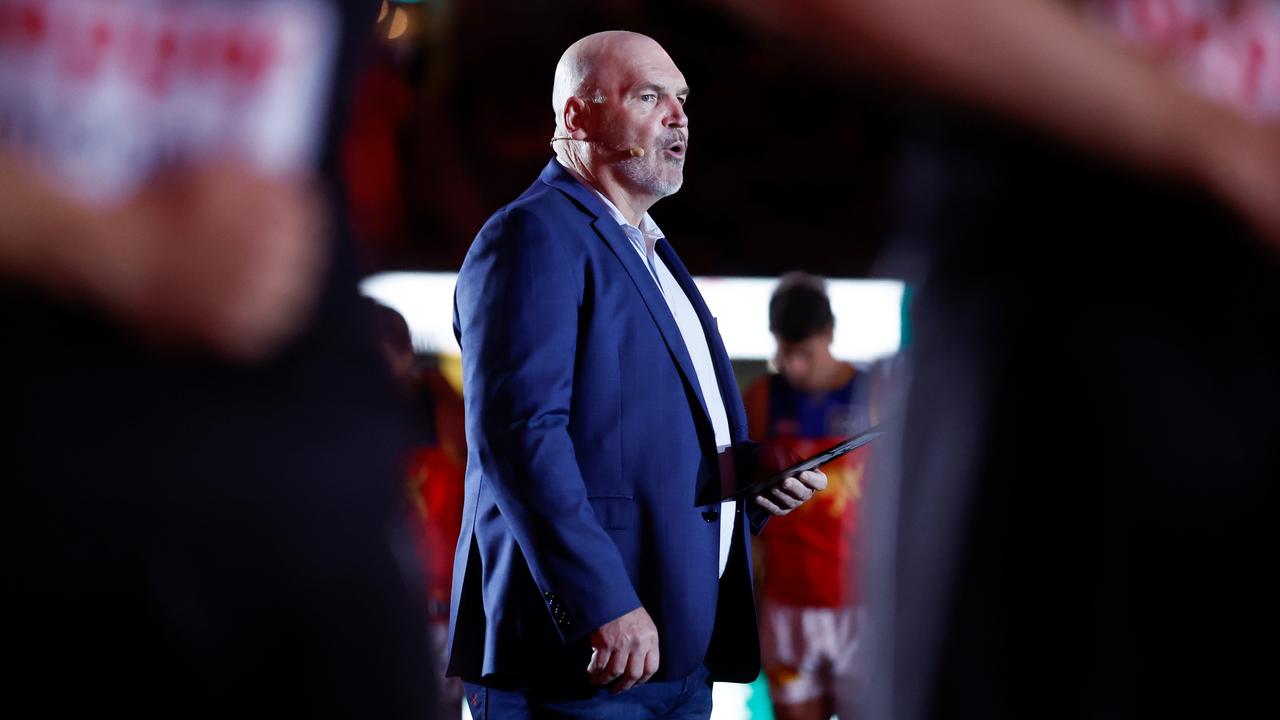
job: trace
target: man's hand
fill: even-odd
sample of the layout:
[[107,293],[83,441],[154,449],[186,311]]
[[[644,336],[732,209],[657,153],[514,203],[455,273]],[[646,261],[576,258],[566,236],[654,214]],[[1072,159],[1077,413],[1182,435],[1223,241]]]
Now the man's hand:
[[799,476],[789,478],[766,493],[755,496],[755,503],[775,516],[784,516],[812,498],[815,493],[824,490],[827,485],[827,478],[823,472],[816,470],[802,472]]
[[25,158],[0,147],[0,280],[29,284],[67,302],[89,305],[154,344],[208,352],[230,360],[251,361],[269,358],[302,327],[315,300],[326,258],[322,207],[307,178],[265,179],[249,166],[223,160],[208,165],[177,167],[154,179],[124,204],[107,208],[86,205],[47,183]]
[[1270,247],[1273,252],[1280,253],[1280,182],[1280,126],[1261,124],[1237,117],[1223,109],[1218,123],[1206,123],[1200,143],[1198,178],[1211,191],[1241,215]]
[[159,179],[109,218],[79,246],[85,258],[96,262],[78,278],[85,294],[116,318],[157,344],[206,350],[231,360],[254,361],[269,357],[301,328],[314,302],[325,257],[320,204],[303,182],[264,179],[243,167],[224,166],[176,171]]
[[[819,470],[806,471],[795,477],[790,477],[764,493],[754,496],[754,502],[759,506],[775,516],[784,516],[800,506],[814,495],[827,487],[827,477]],[[802,460],[792,449],[776,445],[764,445],[756,451],[757,477],[765,478],[775,474]]]
[[592,656],[587,668],[588,680],[595,685],[609,685],[613,694],[621,693],[640,683],[646,682],[659,668],[658,634],[656,627],[644,608],[640,607],[627,613],[595,630],[590,637]]

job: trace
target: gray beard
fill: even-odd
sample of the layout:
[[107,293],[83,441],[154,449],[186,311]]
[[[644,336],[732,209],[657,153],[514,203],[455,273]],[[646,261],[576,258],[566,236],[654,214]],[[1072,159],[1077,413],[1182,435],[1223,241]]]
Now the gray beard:
[[[683,184],[682,166],[680,176],[673,181],[662,178],[653,163],[655,158],[645,157],[632,157],[623,161],[619,166],[623,175],[632,182],[635,186],[651,196],[661,198],[669,196],[677,192]],[[665,159],[656,159],[660,163],[670,162]]]

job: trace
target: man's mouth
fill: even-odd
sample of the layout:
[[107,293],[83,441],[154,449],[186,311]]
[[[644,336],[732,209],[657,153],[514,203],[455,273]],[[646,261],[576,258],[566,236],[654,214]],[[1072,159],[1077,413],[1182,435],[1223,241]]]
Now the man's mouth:
[[666,146],[665,150],[673,156],[680,158],[684,158],[687,146],[684,142],[676,142]]

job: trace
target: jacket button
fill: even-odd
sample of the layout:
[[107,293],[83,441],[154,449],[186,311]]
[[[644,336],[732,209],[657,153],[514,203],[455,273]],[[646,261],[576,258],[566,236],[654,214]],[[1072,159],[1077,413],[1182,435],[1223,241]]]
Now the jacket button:
[[716,521],[719,517],[719,510],[712,509],[702,512],[701,516],[707,523],[711,523]]

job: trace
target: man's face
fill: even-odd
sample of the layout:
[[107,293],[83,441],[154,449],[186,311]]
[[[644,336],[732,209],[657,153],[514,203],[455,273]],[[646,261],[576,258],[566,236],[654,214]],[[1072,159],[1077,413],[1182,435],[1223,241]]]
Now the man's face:
[[[606,148],[615,149],[616,169],[633,191],[659,198],[675,193],[682,185],[684,164],[688,143],[688,119],[683,108],[689,92],[684,77],[664,49],[646,38],[630,43],[626,51],[615,55],[608,72],[601,74],[607,81],[605,102],[597,106],[600,110],[599,139]],[[645,153],[637,158],[628,152],[633,146],[643,149]]]
[[801,341],[792,342],[775,337],[777,344],[777,351],[773,363],[794,388],[804,391],[816,391],[825,375],[827,364],[833,360],[829,350],[833,335],[829,332],[815,334]]

